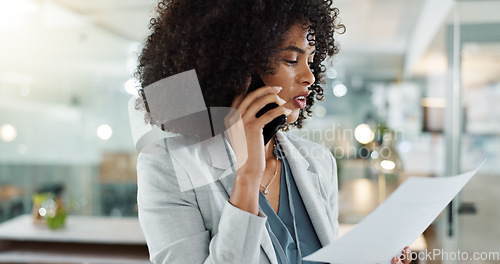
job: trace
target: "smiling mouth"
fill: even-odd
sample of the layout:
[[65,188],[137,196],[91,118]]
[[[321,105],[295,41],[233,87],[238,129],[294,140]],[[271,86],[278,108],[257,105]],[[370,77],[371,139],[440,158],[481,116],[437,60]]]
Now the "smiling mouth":
[[296,96],[298,97],[294,97],[293,99],[297,106],[301,109],[305,108],[306,104],[306,100],[305,96]]

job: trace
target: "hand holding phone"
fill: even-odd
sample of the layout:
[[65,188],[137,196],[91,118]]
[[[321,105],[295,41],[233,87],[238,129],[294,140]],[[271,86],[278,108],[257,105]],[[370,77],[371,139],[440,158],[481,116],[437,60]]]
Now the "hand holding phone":
[[[263,129],[264,145],[266,145],[283,125],[285,124],[287,119],[285,115],[281,115],[274,119],[272,121],[265,125]],[[257,74],[253,74],[251,78],[251,82],[247,92],[247,94],[255,90],[264,86],[265,85],[261,78]],[[258,118],[267,112],[279,106],[275,103],[270,103],[257,112],[256,118]]]

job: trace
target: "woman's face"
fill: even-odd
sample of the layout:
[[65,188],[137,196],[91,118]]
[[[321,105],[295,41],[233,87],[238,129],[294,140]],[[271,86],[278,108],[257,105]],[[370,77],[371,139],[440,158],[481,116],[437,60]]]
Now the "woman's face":
[[303,25],[292,26],[292,27],[285,36],[284,44],[280,49],[277,55],[277,65],[274,74],[260,74],[261,78],[267,86],[279,86],[283,88],[277,95],[287,102],[284,107],[293,110],[287,117],[287,123],[292,123],[296,121],[299,115],[300,110],[306,106],[306,102],[305,98],[309,93],[308,87],[315,82],[315,78],[309,67],[313,60],[315,50],[315,46],[310,46],[307,38],[308,30],[304,29]]

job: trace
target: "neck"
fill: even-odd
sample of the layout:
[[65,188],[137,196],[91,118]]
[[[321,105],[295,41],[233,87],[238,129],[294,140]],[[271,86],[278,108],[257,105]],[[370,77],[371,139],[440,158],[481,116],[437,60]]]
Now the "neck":
[[274,136],[265,146],[265,156],[266,160],[270,159],[274,159],[275,157],[273,152],[275,141]]

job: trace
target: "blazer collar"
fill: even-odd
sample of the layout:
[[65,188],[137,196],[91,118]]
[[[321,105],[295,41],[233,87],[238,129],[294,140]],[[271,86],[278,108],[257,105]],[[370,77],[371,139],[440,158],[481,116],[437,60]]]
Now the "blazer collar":
[[[282,148],[285,153],[298,189],[314,228],[318,236],[320,243],[324,246],[332,242],[333,230],[329,223],[325,208],[325,204],[321,199],[321,183],[316,172],[314,172],[309,163],[304,157],[312,153],[301,153],[288,138],[285,134],[287,132],[278,131],[276,136]],[[219,176],[219,180],[230,197],[233,189],[235,178],[234,172],[235,156],[228,142],[220,136],[216,137],[207,145],[210,158],[211,165],[216,168],[222,171]],[[231,156],[231,160],[227,157]],[[274,254],[274,251],[270,253]]]

